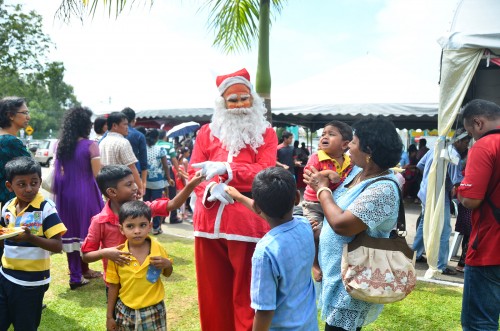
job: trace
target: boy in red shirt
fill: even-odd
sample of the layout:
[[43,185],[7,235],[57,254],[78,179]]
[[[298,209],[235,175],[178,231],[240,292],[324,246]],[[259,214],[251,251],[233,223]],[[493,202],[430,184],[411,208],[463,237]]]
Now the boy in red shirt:
[[[125,202],[137,200],[138,194],[138,189],[131,171],[127,166],[119,165],[109,165],[102,168],[96,179],[98,185],[101,192],[109,199],[101,212],[92,218],[87,237],[86,237],[81,249],[83,255],[82,260],[87,263],[94,262],[101,259],[103,260],[103,270],[106,271],[108,258],[119,265],[129,264],[130,258],[130,253],[126,253],[120,250],[127,239],[120,231],[120,225],[118,215],[120,208]],[[181,191],[171,200],[164,198],[158,199],[151,202],[144,202],[151,208],[152,216],[168,216],[169,211],[177,209],[183,205],[193,190],[204,179],[197,172],[194,177],[187,183],[185,188]],[[80,286],[86,285],[83,282]],[[105,271],[103,276],[105,280]]]

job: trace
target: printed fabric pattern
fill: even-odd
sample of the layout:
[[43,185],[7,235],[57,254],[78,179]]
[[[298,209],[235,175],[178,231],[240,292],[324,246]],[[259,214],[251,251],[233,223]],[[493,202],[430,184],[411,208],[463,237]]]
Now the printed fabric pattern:
[[[318,306],[321,310],[321,318],[331,325],[354,331],[357,328],[370,323],[376,319],[383,309],[383,305],[366,302],[354,299],[346,291],[342,281],[341,272],[341,261],[343,250],[343,245],[353,240],[354,236],[348,237],[336,234],[325,220],[320,237],[319,262],[323,273]],[[369,186],[363,191],[364,187],[372,181],[368,180],[349,189],[341,185],[333,194],[337,204],[341,209],[350,211],[364,222],[368,227],[366,231],[369,236],[379,238],[388,238],[391,230],[396,224],[398,215],[399,199],[396,184],[386,181],[380,181]],[[355,166],[344,182],[349,183],[362,169]],[[391,174],[386,177],[396,180],[395,176]]]

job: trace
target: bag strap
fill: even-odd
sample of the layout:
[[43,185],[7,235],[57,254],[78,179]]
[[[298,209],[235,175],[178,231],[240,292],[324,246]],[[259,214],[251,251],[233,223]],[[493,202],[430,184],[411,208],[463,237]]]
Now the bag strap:
[[362,192],[369,186],[376,182],[384,180],[392,182],[396,185],[399,198],[399,211],[397,223],[397,230],[400,231],[406,231],[406,222],[404,204],[402,196],[401,190],[398,183],[394,180],[390,178],[384,177],[377,177],[377,178],[373,180],[364,187],[360,193]]

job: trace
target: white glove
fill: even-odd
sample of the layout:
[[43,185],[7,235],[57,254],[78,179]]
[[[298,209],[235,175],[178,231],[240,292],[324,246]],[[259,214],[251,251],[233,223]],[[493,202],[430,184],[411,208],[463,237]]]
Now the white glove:
[[201,176],[205,176],[206,180],[210,180],[212,178],[216,175],[222,175],[227,173],[227,169],[225,164],[222,162],[207,161],[203,162],[190,165],[194,168],[198,168],[201,169]]
[[211,190],[211,194],[207,201],[211,201],[212,202],[217,200],[221,202],[221,203],[225,205],[234,203],[234,201],[232,197],[224,190],[227,186],[227,185],[223,183],[219,183],[219,184],[214,185]]

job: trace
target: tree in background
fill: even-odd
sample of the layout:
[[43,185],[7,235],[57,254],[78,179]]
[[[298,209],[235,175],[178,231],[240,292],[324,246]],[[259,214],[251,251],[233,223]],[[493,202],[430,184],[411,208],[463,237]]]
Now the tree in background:
[[50,129],[57,132],[64,109],[78,104],[72,86],[64,83],[64,65],[60,62],[47,62],[46,54],[53,45],[48,36],[43,33],[42,26],[42,17],[33,11],[25,14],[21,5],[5,5],[3,0],[0,1],[0,97],[11,95],[23,96],[27,99],[31,117],[30,124],[35,130],[34,137],[46,137]]
[[[258,37],[258,53],[257,70],[255,84],[256,92],[264,98],[267,111],[267,118],[271,122],[271,78],[269,58],[269,42],[271,18],[271,7],[279,14],[286,0],[206,0],[201,9],[209,9],[209,27],[217,33],[213,44],[221,48],[224,52],[229,53],[252,48],[254,40]],[[126,0],[109,1],[103,0],[63,0],[58,11],[59,16],[66,20],[75,14],[81,18],[88,11],[91,15],[95,14],[98,3],[102,1],[110,16],[113,11],[117,17],[123,10],[126,5]],[[151,6],[154,1],[150,0]]]

